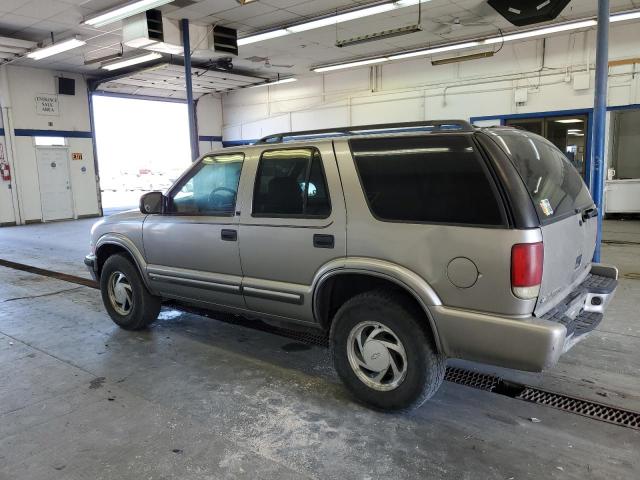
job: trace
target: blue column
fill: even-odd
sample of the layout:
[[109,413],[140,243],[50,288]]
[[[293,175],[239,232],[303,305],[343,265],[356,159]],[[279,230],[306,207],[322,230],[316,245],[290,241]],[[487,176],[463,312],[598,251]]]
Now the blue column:
[[598,0],[598,7],[597,45],[596,56],[595,89],[592,153],[590,184],[592,195],[598,210],[597,241],[593,261],[600,262],[602,231],[602,223],[604,211],[603,200],[605,172],[606,167],[605,158],[606,114],[608,72],[609,11],[609,0]]
[[191,150],[192,161],[195,161],[199,156],[199,148],[196,118],[195,105],[193,97],[192,83],[191,62],[190,37],[189,32],[189,23],[188,19],[182,19],[181,22],[182,36],[184,52],[184,62],[186,86],[186,91],[188,111],[189,121],[189,127]]

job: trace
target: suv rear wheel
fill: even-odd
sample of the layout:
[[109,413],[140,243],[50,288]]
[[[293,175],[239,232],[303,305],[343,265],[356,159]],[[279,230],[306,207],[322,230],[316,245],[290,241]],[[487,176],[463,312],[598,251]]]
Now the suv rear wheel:
[[433,339],[424,326],[424,315],[401,295],[380,290],[376,290],[355,296],[343,304],[334,317],[331,330],[331,347],[335,367],[341,379],[356,398],[371,406],[386,410],[404,410],[418,407],[435,394],[444,379],[446,359],[435,351]]
[[109,257],[104,264],[100,278],[100,286],[103,302],[107,311],[114,322],[119,326],[128,330],[141,330],[157,319],[161,306],[161,300],[149,293],[141,278],[136,266],[122,254],[116,254]]

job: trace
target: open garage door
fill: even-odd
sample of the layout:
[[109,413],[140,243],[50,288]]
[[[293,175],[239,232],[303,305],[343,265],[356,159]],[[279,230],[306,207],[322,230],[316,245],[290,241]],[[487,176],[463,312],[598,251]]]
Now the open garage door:
[[165,191],[173,182],[191,163],[187,106],[182,102],[155,101],[93,94],[93,106],[97,153],[103,209],[106,214],[137,207],[140,196],[145,192],[157,190]]

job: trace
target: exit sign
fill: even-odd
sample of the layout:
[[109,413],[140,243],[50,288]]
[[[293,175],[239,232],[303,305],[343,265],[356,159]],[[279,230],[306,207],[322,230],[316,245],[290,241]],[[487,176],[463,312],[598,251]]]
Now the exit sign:
[[83,158],[83,154],[79,152],[75,152],[73,153],[72,154],[72,160],[82,160]]

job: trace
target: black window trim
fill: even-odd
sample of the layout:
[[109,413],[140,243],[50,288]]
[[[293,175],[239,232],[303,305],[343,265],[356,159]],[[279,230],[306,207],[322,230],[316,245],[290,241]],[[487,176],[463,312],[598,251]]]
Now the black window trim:
[[[239,152],[222,152],[206,154],[191,166],[178,180],[169,190],[166,195],[166,203],[163,209],[162,216],[193,217],[232,218],[236,216],[236,210],[238,199],[240,192],[240,185],[243,171],[246,159],[246,154],[243,150]],[[230,213],[226,214],[194,213],[168,212],[168,210],[173,200],[173,195],[178,192],[201,170],[200,167],[204,160],[213,157],[222,156],[225,155],[242,155],[243,159],[238,180],[238,184],[236,188],[236,195],[234,207]],[[198,172],[193,173],[196,169]]]
[[500,211],[500,216],[503,223],[498,225],[464,223],[425,221],[387,219],[377,215],[372,208],[370,201],[367,195],[361,175],[352,147],[352,140],[365,140],[368,138],[352,138],[348,139],[349,148],[356,172],[361,190],[370,213],[377,221],[388,223],[405,224],[450,226],[476,228],[495,229],[504,229],[509,228],[509,223],[503,200],[496,185],[496,181],[486,164],[486,160],[484,156],[473,138],[473,132],[453,132],[449,133],[417,135],[414,136],[427,138],[455,136],[472,137],[471,143],[476,148],[475,152],[481,166],[490,186],[495,199]]
[[[258,160],[258,164],[255,176],[251,204],[251,216],[254,218],[294,219],[326,219],[332,216],[332,205],[328,179],[324,167],[324,159],[319,149],[315,146],[302,145],[298,146],[291,146],[287,147],[266,149],[261,152]],[[329,212],[325,215],[290,214],[281,214],[255,213],[255,205],[256,193],[258,189],[258,183],[262,166],[263,157],[265,153],[292,150],[309,150],[317,154],[320,161],[320,166],[325,185],[329,207]],[[307,188],[313,160],[313,155],[306,170],[306,182]],[[308,190],[303,198],[303,212],[306,208]]]

